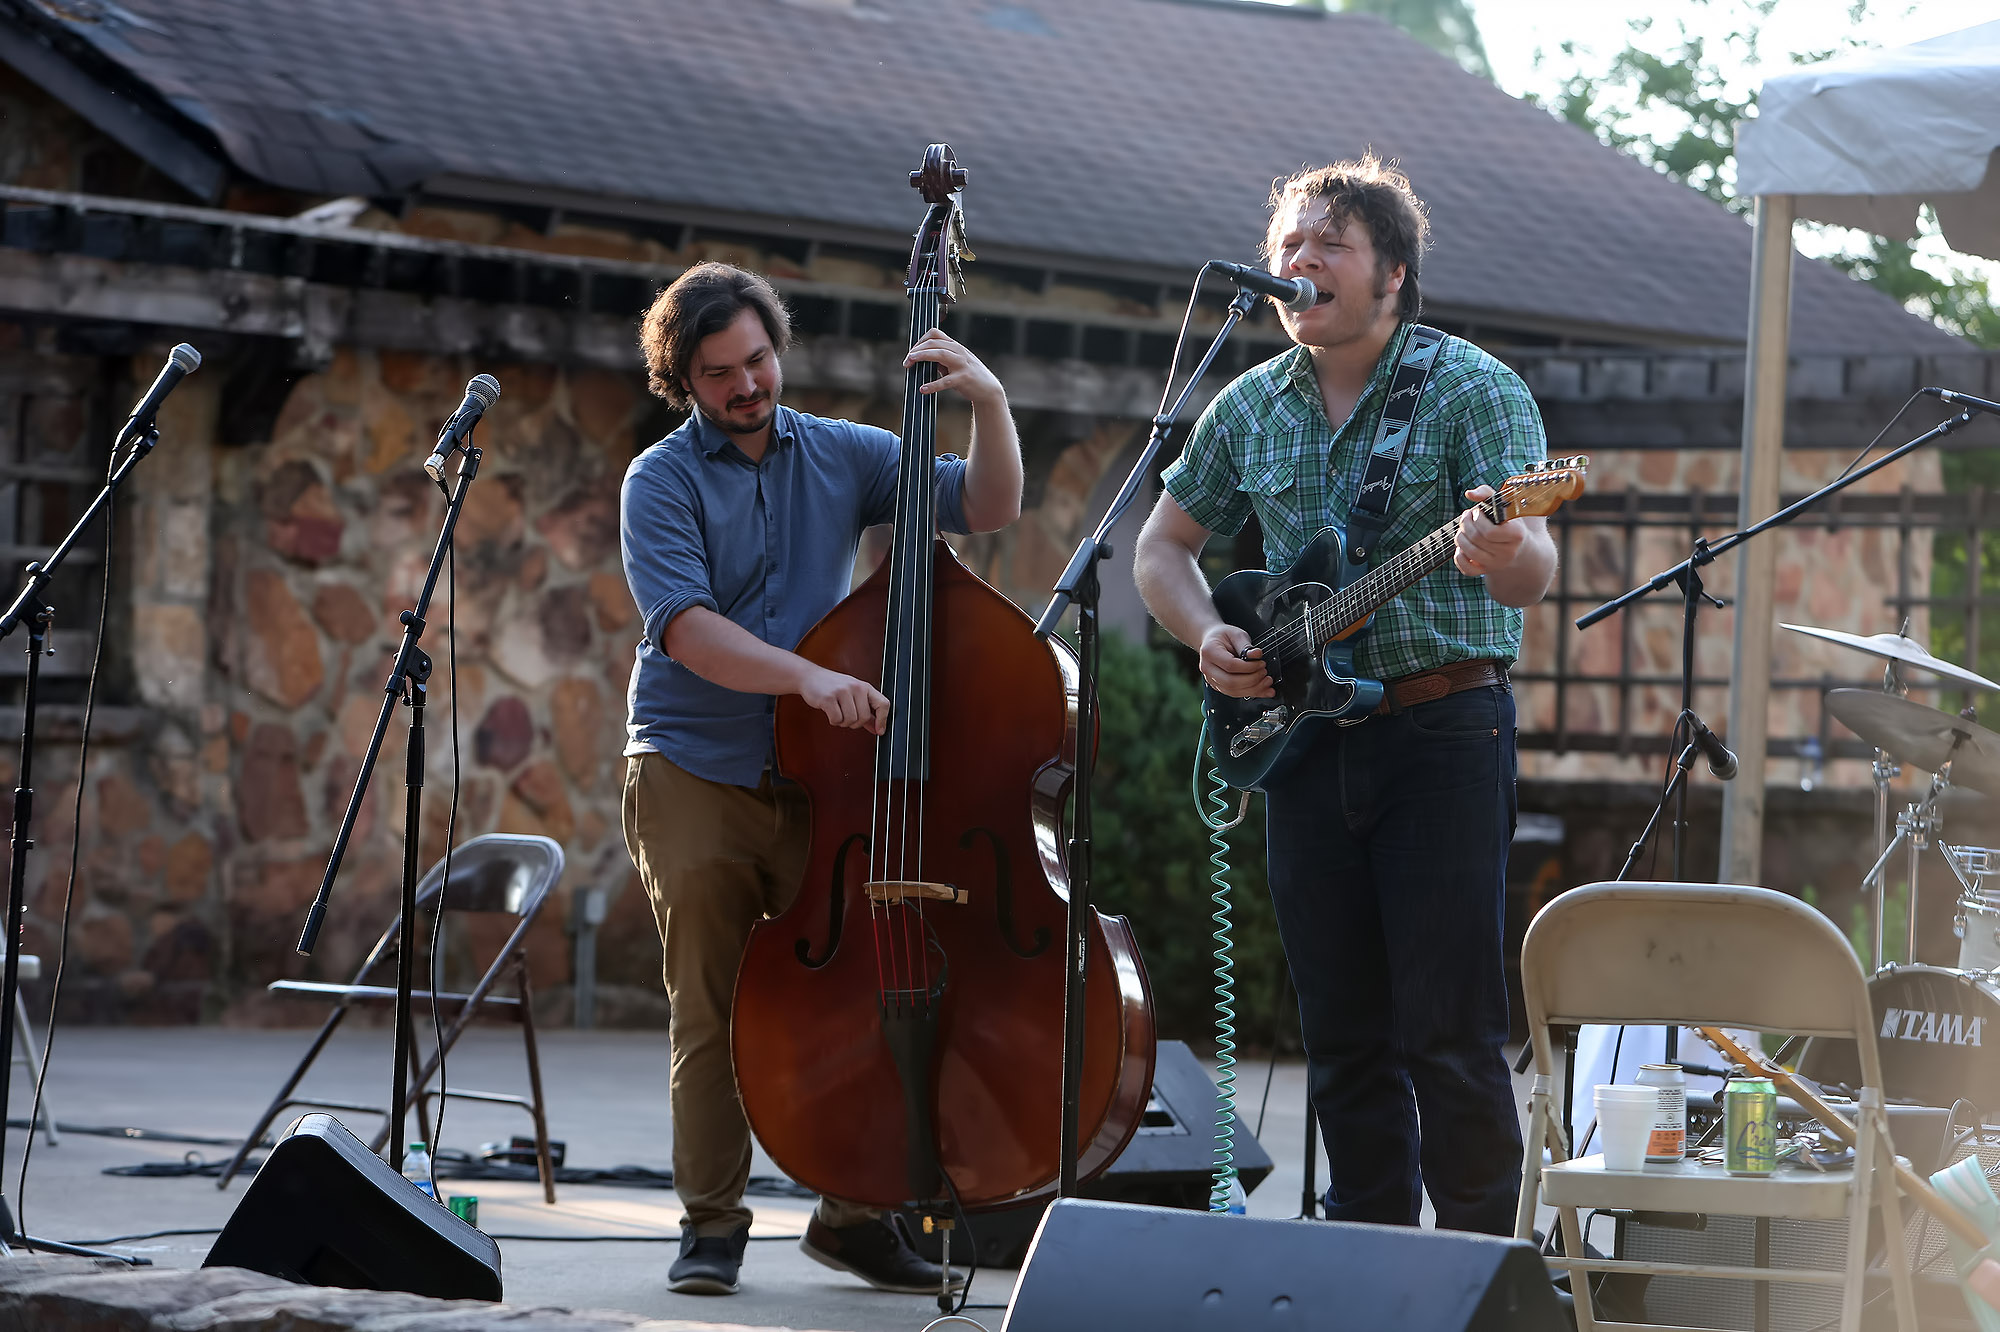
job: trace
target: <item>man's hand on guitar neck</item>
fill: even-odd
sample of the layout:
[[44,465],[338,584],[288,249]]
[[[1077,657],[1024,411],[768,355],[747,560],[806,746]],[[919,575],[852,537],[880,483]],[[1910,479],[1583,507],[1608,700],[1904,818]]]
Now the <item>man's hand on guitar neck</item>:
[[1204,681],[1217,692],[1232,697],[1275,697],[1275,689],[1261,658],[1261,649],[1254,648],[1249,634],[1239,627],[1220,622],[1204,634],[1199,651],[1200,668]]
[[1556,553],[1543,518],[1522,517],[1500,524],[1493,523],[1479,504],[1497,493],[1487,484],[1464,492],[1475,506],[1461,513],[1454,541],[1454,565],[1464,575],[1486,578],[1489,595],[1505,606],[1532,605],[1543,597],[1555,571]]

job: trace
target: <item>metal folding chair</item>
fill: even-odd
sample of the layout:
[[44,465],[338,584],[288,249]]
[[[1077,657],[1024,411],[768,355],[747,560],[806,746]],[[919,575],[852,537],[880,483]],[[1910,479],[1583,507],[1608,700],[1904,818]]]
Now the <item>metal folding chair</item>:
[[[1521,970],[1536,1071],[1515,1237],[1529,1238],[1538,1201],[1558,1209],[1566,1255],[1548,1261],[1571,1272],[1578,1332],[1604,1327],[1662,1327],[1656,1323],[1605,1323],[1595,1317],[1586,1272],[1599,1271],[1740,1281],[1811,1283],[1840,1290],[1840,1332],[1857,1332],[1862,1309],[1871,1207],[1880,1210],[1896,1325],[1914,1330],[1916,1323],[1866,977],[1847,939],[1819,911],[1786,895],[1757,887],[1676,883],[1597,883],[1560,895],[1538,914],[1524,939]],[[1859,1145],[1853,1165],[1820,1173],[1784,1170],[1769,1178],[1733,1178],[1719,1166],[1688,1161],[1627,1171],[1607,1169],[1601,1154],[1572,1160],[1551,1100],[1557,1059],[1550,1028],[1590,1023],[1703,1026],[1854,1039],[1864,1085],[1858,1093]],[[1841,1269],[1663,1263],[1586,1257],[1579,1208],[1728,1216],[1845,1219],[1847,1240]]]
[[[14,1016],[16,1043],[13,1059],[26,1067],[31,1078],[41,1081],[46,1058],[45,1049],[36,1038],[23,997],[16,992]],[[37,1124],[43,1131],[48,1146],[55,1147],[61,1142],[51,1102],[45,1091]],[[18,978],[24,982],[40,978],[40,960],[38,955],[21,954],[18,960]],[[4,952],[0,952],[0,961],[4,961]]]
[[[444,1094],[454,1098],[519,1106],[533,1118],[538,1173],[547,1204],[556,1202],[532,1009],[533,998],[524,939],[551,888],[560,880],[565,863],[561,846],[547,837],[491,833],[468,841],[451,853],[452,880],[444,902],[447,920],[460,915],[510,915],[517,918],[511,933],[475,984],[463,993],[436,993],[439,1011],[453,1014],[438,1049],[420,1059],[417,1041],[411,1041],[411,1094],[425,1141],[431,1139],[430,1101],[441,1093],[429,1088],[440,1062],[472,1019],[484,1013],[517,1021],[522,1028],[530,1090],[528,1097],[450,1087]],[[403,925],[400,917],[386,929],[348,984],[283,980],[269,984],[270,992],[331,1000],[335,1008],[217,1181],[225,1188],[276,1119],[288,1108],[302,1106],[384,1116],[383,1126],[369,1146],[379,1154],[391,1132],[388,1107],[295,1096],[296,1089],[349,1011],[358,1003],[394,1003],[394,948]],[[444,863],[439,861],[417,886],[418,917],[427,918],[443,885]],[[428,986],[413,992],[417,1005],[427,1005],[434,997]],[[500,982],[511,977],[512,994],[495,991]],[[372,983],[378,969],[392,984]]]

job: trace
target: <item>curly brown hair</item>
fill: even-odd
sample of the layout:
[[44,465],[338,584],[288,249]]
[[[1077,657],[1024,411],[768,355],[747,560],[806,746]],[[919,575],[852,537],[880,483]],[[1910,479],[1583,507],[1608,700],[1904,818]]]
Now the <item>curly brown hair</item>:
[[649,391],[678,408],[687,409],[692,403],[685,384],[698,347],[705,338],[730,326],[746,308],[756,311],[770,338],[775,352],[782,355],[790,344],[790,317],[779,294],[764,277],[720,262],[704,262],[689,268],[658,294],[642,320],[639,343],[647,366]]
[[1398,319],[1413,320],[1421,310],[1419,275],[1421,258],[1429,243],[1429,224],[1426,206],[1415,194],[1408,179],[1393,160],[1385,163],[1370,151],[1358,160],[1343,161],[1298,173],[1274,184],[1268,203],[1271,216],[1262,253],[1267,261],[1275,256],[1281,237],[1279,229],[1287,202],[1325,199],[1328,219],[1344,225],[1358,219],[1367,226],[1377,257],[1379,283],[1399,263],[1406,269],[1398,300]]

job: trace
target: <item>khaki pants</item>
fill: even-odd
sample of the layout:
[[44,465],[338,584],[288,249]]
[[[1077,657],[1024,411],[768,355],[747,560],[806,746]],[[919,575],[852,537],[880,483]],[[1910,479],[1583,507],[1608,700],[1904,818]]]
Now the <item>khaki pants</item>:
[[[808,805],[801,788],[773,784],[768,774],[757,789],[714,783],[690,774],[657,753],[628,757],[622,807],[625,841],[653,906],[663,945],[663,972],[670,1005],[671,1074],[670,1085],[674,1178],[688,1224],[701,1235],[727,1235],[753,1218],[743,1199],[751,1164],[751,1137],[735,1084],[730,1043],[730,1014],[737,971],[751,930],[760,919],[782,912],[798,894],[808,847]],[[825,1198],[818,1204],[821,1221],[838,1228],[877,1216],[874,1210]]]

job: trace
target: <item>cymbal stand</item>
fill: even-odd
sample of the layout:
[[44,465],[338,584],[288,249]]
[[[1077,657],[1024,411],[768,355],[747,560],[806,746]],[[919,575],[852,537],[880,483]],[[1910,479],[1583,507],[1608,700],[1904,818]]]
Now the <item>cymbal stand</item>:
[[[1920,854],[1942,830],[1942,812],[1938,807],[1943,796],[1951,787],[1949,772],[1951,760],[1947,758],[1933,778],[1923,800],[1910,803],[1896,819],[1896,835],[1884,849],[1861,883],[1864,894],[1872,894],[1877,914],[1876,948],[1877,970],[1881,967],[1882,925],[1882,905],[1886,896],[1885,867],[1898,849],[1906,851],[1908,893],[1905,962],[1916,962],[1918,880]],[[1953,742],[1952,753],[1964,739],[1962,732]],[[1947,851],[1947,862],[1955,860]],[[1955,862],[1951,868],[1958,874]]]
[[[1876,798],[1875,821],[1875,849],[1880,857],[1888,845],[1890,785],[1902,770],[1885,750],[1877,748],[1872,767],[1872,776]],[[1872,959],[1871,973],[1883,968],[1886,931],[1885,916],[1885,895],[1878,875],[1873,895],[1871,939]],[[1884,670],[1883,687],[1885,693],[1900,697],[1908,694],[1899,663],[1891,659]]]

